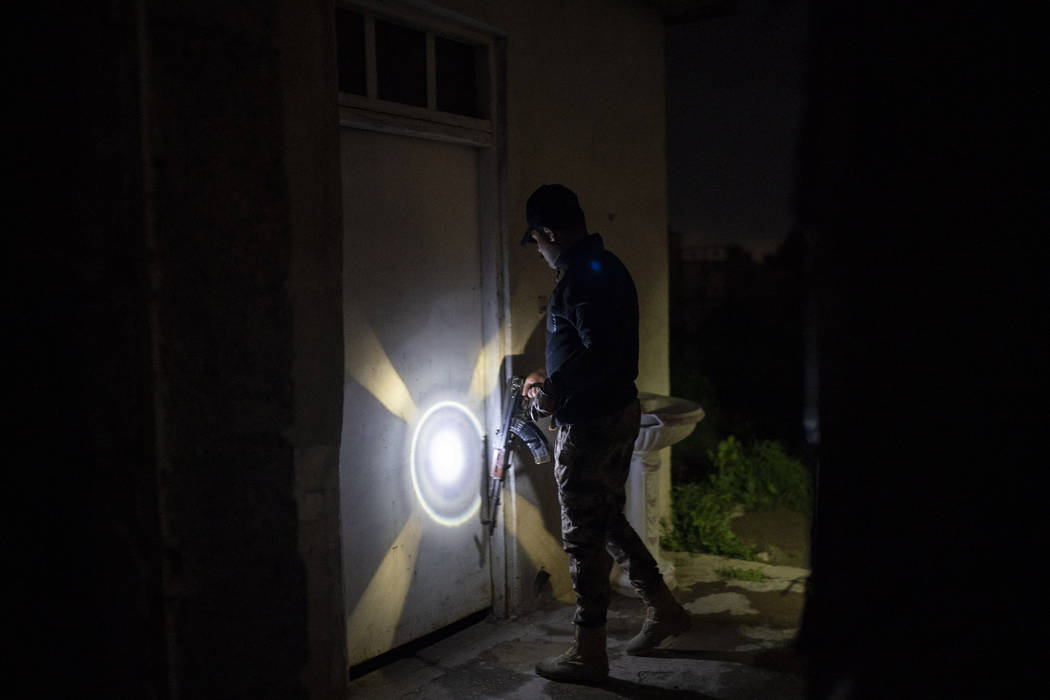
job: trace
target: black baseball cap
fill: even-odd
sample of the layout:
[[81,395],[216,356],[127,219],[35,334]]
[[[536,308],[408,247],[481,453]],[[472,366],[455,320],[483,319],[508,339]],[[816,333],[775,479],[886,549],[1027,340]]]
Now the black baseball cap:
[[528,199],[526,205],[526,216],[528,227],[521,242],[522,245],[535,242],[531,236],[532,231],[545,227],[553,229],[576,228],[585,228],[585,218],[576,195],[571,189],[559,184],[545,184],[536,189]]

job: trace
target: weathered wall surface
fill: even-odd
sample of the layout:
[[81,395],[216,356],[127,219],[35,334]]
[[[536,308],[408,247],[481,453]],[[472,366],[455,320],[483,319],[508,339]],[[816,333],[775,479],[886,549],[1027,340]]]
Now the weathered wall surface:
[[14,195],[7,198],[5,281],[12,285],[5,314],[7,434],[4,560],[10,619],[5,627],[15,645],[7,661],[16,685],[37,696],[158,697],[167,690],[160,585],[160,532],[157,514],[146,245],[140,228],[143,215],[140,116],[136,85],[138,57],[133,8],[127,3],[87,3],[65,8],[18,8],[4,47],[11,50],[10,138],[4,140],[5,162],[14,176]]
[[256,4],[252,11],[235,3],[151,3],[146,18],[148,50],[145,101],[153,203],[149,237],[154,245],[155,306],[161,518],[167,552],[165,573],[170,658],[180,697],[213,697],[219,694],[306,697],[306,689],[295,676],[306,660],[305,573],[298,554],[293,445],[284,433],[294,424],[292,308],[286,292],[291,248],[279,61],[274,41],[279,3]]
[[173,670],[186,697],[224,693],[288,698],[336,690],[341,682],[341,636],[333,626],[339,599],[338,525],[336,460],[341,402],[338,380],[341,365],[338,172],[332,149],[335,139],[330,3],[274,3],[247,7],[240,3],[158,3],[148,11],[147,147],[153,170],[152,238],[156,243],[156,313],[160,406],[162,521],[173,558],[168,569]]
[[288,221],[292,237],[287,289],[292,307],[294,419],[291,436],[295,451],[295,495],[298,505],[299,551],[306,568],[306,619],[309,649],[304,681],[314,697],[340,697],[346,681],[346,657],[342,597],[339,507],[339,442],[342,419],[343,347],[342,316],[342,252],[338,126],[336,116],[337,82],[332,0],[281,0],[276,42],[281,60],[284,165],[288,190]]
[[32,546],[31,561],[16,567],[26,585],[15,629],[25,650],[43,665],[41,695],[160,698],[339,697],[346,683],[339,618],[339,560],[325,555],[338,531],[334,487],[340,410],[339,245],[338,162],[324,140],[336,138],[330,2],[169,2],[158,0],[44,8],[21,24],[18,144],[12,159],[28,192],[13,212],[19,313],[11,333],[21,359],[15,389],[22,399],[14,459],[30,467],[22,493],[29,513],[11,535]]

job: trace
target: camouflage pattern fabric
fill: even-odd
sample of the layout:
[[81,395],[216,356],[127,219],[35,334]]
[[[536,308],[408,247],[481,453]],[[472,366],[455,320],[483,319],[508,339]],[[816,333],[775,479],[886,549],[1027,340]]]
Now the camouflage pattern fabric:
[[625,486],[629,472],[632,448],[640,426],[640,406],[636,399],[621,411],[585,422],[560,426],[557,433],[555,472],[561,506],[563,548],[569,554],[570,574],[577,600],[574,623],[584,628],[605,625],[610,593],[609,579],[613,558],[627,572],[633,585],[643,591],[653,590],[660,576],[656,562],[623,514],[626,499]]

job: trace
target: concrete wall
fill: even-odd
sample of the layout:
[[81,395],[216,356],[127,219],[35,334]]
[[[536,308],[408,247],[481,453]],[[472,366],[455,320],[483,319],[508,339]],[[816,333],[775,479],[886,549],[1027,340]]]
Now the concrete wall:
[[338,666],[326,652],[341,639],[325,626],[338,605],[338,557],[329,556],[337,522],[333,489],[341,398],[331,379],[340,375],[337,170],[328,150],[335,142],[329,3],[270,3],[247,8],[238,3],[155,3],[145,11],[144,61],[147,180],[153,205],[147,213],[146,237],[154,246],[154,330],[162,526],[169,557],[165,574],[171,671],[185,697],[244,692],[290,698],[340,682]]
[[282,88],[284,168],[288,190],[288,215],[291,238],[287,291],[292,306],[294,419],[290,436],[295,452],[295,491],[299,524],[299,554],[305,566],[308,656],[302,678],[312,697],[341,697],[346,679],[346,657],[342,594],[338,458],[342,419],[343,336],[342,327],[342,212],[340,200],[339,135],[335,120],[337,79],[332,0],[281,0],[275,41],[280,57],[280,79]]
[[231,698],[341,697],[345,685],[338,556],[328,558],[338,527],[334,487],[341,406],[340,243],[334,68],[330,2],[171,2],[152,0],[42,8],[18,23],[20,78],[14,84],[18,136],[11,159],[26,192],[11,213],[18,312],[10,329],[17,354],[18,438],[12,445],[13,460],[27,466],[24,485],[12,486],[28,511],[10,537],[26,545],[26,561],[16,565],[20,611],[12,629],[39,667],[19,666],[35,695],[52,697]]

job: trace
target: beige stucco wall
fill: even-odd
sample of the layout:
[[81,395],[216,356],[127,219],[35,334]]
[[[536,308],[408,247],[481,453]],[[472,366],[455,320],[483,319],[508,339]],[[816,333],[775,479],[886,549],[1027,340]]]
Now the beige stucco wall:
[[640,391],[668,392],[668,294],[666,218],[665,123],[662,19],[658,10],[645,3],[628,0],[531,0],[527,2],[493,2],[489,0],[441,0],[440,6],[488,24],[506,33],[506,143],[509,288],[511,293],[512,349],[521,350],[542,318],[542,301],[552,288],[552,274],[537,257],[534,249],[516,245],[524,228],[524,202],[535,186],[558,181],[576,190],[592,230],[602,234],[608,247],[626,261],[639,289],[641,319]]

